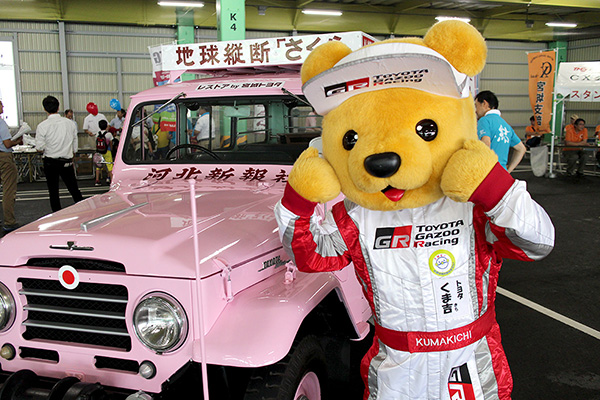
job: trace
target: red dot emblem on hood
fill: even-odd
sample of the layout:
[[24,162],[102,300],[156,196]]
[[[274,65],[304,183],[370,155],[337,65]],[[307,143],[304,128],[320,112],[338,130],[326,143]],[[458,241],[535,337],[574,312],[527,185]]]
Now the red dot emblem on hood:
[[64,265],[59,269],[58,274],[58,278],[62,286],[70,290],[74,289],[78,286],[79,282],[79,275],[76,269],[68,265]]

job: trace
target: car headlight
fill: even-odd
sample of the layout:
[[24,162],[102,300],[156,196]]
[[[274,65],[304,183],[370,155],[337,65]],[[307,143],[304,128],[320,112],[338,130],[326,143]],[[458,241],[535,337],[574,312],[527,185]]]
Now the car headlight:
[[14,299],[12,295],[6,286],[0,283],[0,332],[4,331],[10,328],[14,320],[15,316],[15,304]]
[[171,296],[167,294],[158,292],[154,292],[144,296],[134,311],[133,322],[136,334],[139,339],[145,346],[158,353],[162,353],[172,351],[178,348],[184,341],[187,335],[188,327],[188,322],[183,307]]

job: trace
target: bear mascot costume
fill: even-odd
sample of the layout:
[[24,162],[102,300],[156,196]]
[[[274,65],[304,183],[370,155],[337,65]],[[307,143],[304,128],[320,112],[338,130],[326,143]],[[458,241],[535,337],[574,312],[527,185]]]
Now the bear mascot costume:
[[[337,271],[352,263],[371,308],[375,327],[374,342],[360,364],[365,387],[364,400],[510,399],[513,381],[503,349],[494,308],[498,275],[503,257],[528,261],[542,259],[554,246],[554,228],[546,212],[529,196],[525,183],[514,179],[498,162],[495,153],[477,139],[474,106],[468,79],[483,70],[487,51],[484,39],[473,26],[456,20],[435,24],[423,38],[392,39],[368,45],[353,52],[345,45],[333,40],[314,49],[301,69],[304,94],[318,114],[322,115],[322,158],[312,146],[303,152],[293,167],[282,199],[275,208],[282,243],[301,272]],[[322,220],[313,212],[317,204],[334,200],[341,192],[345,196]]]

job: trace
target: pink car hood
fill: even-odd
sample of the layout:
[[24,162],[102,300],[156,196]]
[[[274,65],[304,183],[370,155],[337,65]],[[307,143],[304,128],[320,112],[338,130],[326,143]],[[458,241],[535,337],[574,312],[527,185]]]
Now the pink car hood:
[[[24,265],[30,257],[72,257],[108,260],[123,263],[128,274],[190,278],[195,277],[195,261],[189,185],[186,181],[167,184],[156,184],[136,189],[113,189],[105,194],[92,197],[70,207],[44,217],[4,237],[1,241],[0,264],[9,266]],[[232,267],[268,254],[281,248],[273,208],[282,195],[284,183],[267,185],[259,182],[229,185],[225,182],[220,184],[196,184],[197,222],[201,276],[208,276],[222,270],[214,258]],[[69,251],[69,241],[75,247]]]

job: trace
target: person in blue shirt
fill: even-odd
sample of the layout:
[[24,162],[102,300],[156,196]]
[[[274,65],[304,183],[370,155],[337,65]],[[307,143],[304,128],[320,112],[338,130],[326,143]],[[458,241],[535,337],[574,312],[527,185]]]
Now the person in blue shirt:
[[[514,131],[512,127],[501,117],[501,113],[498,109],[498,100],[495,94],[490,91],[483,91],[478,93],[475,99],[475,108],[478,121],[477,126],[478,135],[479,139],[491,148],[497,155],[500,163],[509,173],[513,171],[520,162],[526,152],[526,148]],[[512,146],[513,152],[509,162],[509,151]]]

